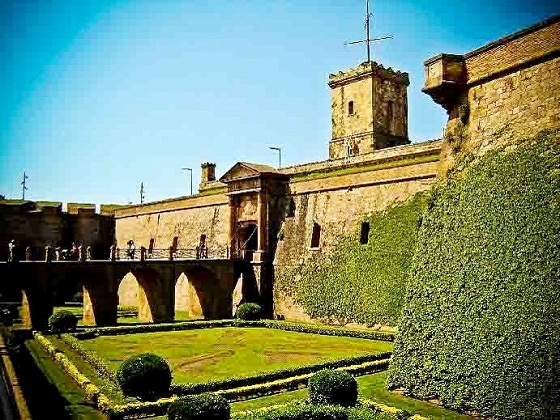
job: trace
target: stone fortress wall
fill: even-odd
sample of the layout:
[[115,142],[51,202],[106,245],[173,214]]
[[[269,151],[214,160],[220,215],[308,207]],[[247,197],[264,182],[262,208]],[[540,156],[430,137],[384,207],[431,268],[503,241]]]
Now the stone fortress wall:
[[[67,203],[67,211],[62,210],[63,204],[59,202],[48,202],[40,201],[36,202],[20,200],[0,200],[0,244],[6,244],[14,238],[17,246],[17,256],[21,259],[25,259],[25,250],[27,246],[31,247],[33,259],[44,259],[45,246],[49,245],[53,247],[70,248],[73,241],[82,242],[84,246],[91,246],[94,258],[108,257],[110,247],[114,240],[115,230],[113,215],[114,210],[122,206],[104,204],[100,205],[99,213],[96,213],[96,205],[87,203]],[[0,261],[7,259],[7,246],[1,246],[0,251]]]
[[442,169],[443,173],[453,165],[453,157],[456,153],[473,151],[479,153],[506,142],[508,138],[531,136],[544,129],[557,127],[560,123],[560,14],[535,25],[505,37],[464,55],[441,54],[425,61],[426,78],[423,90],[446,109],[449,115],[442,155],[444,163]]
[[[424,90],[447,110],[449,118],[444,139],[375,150],[365,148],[356,154],[346,153],[340,148],[333,152],[333,144],[338,144],[338,138],[349,133],[371,139],[370,121],[358,120],[365,115],[372,102],[366,100],[376,73],[370,71],[370,79],[362,79],[357,70],[330,76],[333,92],[333,139],[330,143],[330,159],[275,170],[289,177],[287,193],[289,203],[276,236],[267,235],[277,242],[267,249],[272,252],[264,259],[272,264],[276,273],[318,254],[328,254],[332,245],[340,235],[356,232],[364,216],[385,210],[394,203],[405,201],[417,192],[425,190],[453,164],[454,155],[460,151],[482,148],[499,144],[499,134],[531,135],[542,129],[558,126],[560,105],[560,20],[557,16],[462,56],[442,54],[426,61],[426,77]],[[222,248],[231,244],[228,234],[231,215],[228,202],[227,185],[208,177],[208,164],[203,164],[203,177],[199,195],[130,207],[116,211],[116,236],[118,245],[123,247],[128,239],[135,239],[137,247],[148,246],[150,239],[155,239],[156,247],[169,247],[176,236],[180,247],[195,247],[202,234],[207,235],[207,246]],[[396,122],[391,123],[395,135],[406,137],[406,95],[397,89],[408,84],[408,74],[390,70],[387,77],[405,82],[389,86],[398,109]],[[302,308],[273,292],[274,310],[289,319],[308,319]],[[352,115],[347,115],[348,99],[341,96],[339,82],[349,79],[356,72],[355,83],[345,87],[347,93],[355,103]],[[387,102],[379,101],[376,117],[380,126],[387,120]],[[315,227],[320,226],[319,243],[312,246],[311,241]],[[383,135],[386,131],[381,127],[379,133]]]

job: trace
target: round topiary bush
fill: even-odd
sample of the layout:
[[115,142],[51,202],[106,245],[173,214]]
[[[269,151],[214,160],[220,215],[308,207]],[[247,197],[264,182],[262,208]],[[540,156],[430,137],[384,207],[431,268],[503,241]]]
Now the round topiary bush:
[[49,319],[49,324],[50,330],[54,333],[59,334],[75,330],[78,320],[78,318],[68,310],[60,310],[51,315]]
[[349,407],[356,405],[358,393],[356,379],[346,372],[330,370],[322,370],[311,376],[308,382],[309,393],[309,397],[312,404],[320,404],[339,405]]
[[147,401],[154,401],[162,397],[168,396],[172,377],[170,368],[166,360],[159,356],[151,353],[147,353],[131,357],[124,361],[119,367],[117,374],[117,380],[125,396],[130,396]]
[[203,420],[207,419],[226,420],[230,419],[230,404],[223,396],[215,394],[205,393],[207,394],[190,395],[179,398],[171,403],[168,409],[167,415],[169,420]]
[[248,321],[261,319],[262,310],[261,306],[255,303],[242,303],[238,308],[235,316],[239,319]]

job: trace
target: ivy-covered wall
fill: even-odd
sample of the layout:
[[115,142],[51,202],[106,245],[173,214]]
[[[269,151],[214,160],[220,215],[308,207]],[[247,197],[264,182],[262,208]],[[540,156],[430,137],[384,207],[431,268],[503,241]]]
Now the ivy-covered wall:
[[547,419],[560,418],[560,130],[543,133],[500,151],[492,151],[455,175],[432,196],[420,232],[390,371],[389,388],[405,388],[413,394],[425,398],[438,397],[444,405],[461,410],[474,409],[483,415],[498,418],[516,418]]
[[[384,212],[366,216],[358,222],[353,231],[340,235],[337,241],[332,245],[330,253],[317,253],[313,258],[301,260],[299,264],[288,266],[277,266],[275,280],[275,297],[284,300],[288,298],[303,308],[309,317],[323,321],[330,322],[395,325],[399,319],[405,294],[407,273],[410,267],[415,248],[418,228],[426,198],[425,194],[419,193],[405,203],[397,204]],[[367,244],[360,242],[362,221],[370,224]]]

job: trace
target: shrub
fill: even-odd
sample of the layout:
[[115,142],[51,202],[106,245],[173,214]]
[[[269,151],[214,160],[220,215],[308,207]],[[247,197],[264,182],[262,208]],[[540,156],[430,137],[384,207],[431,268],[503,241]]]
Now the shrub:
[[154,401],[169,394],[169,390],[172,378],[170,368],[166,360],[159,356],[151,353],[147,353],[131,357],[124,361],[120,366],[117,372],[117,380],[125,396],[132,396],[141,400]]
[[[353,322],[372,326],[376,324],[397,325],[401,315],[405,294],[408,275],[417,241],[418,228],[423,210],[426,206],[427,196],[420,192],[405,203],[397,203],[392,207],[383,212],[364,217],[362,221],[370,224],[369,236],[376,240],[369,240],[365,245],[360,242],[360,225],[356,226],[356,230],[335,232],[331,254],[320,253],[302,262],[287,266],[279,266],[275,274],[275,295],[288,297],[302,307],[309,316],[327,323],[342,324]],[[298,236],[293,233],[286,232],[286,246],[296,246],[295,242],[291,243]]]
[[357,382],[351,375],[345,372],[330,370],[323,370],[318,372],[309,379],[308,384],[310,401],[314,404],[321,404],[338,405],[349,407],[356,405],[358,395],[357,388]]
[[262,309],[261,306],[255,303],[243,303],[237,308],[236,316],[238,319],[250,321],[253,320],[257,320],[261,318]]
[[390,368],[388,388],[403,388],[409,393],[424,398],[438,397],[445,406],[458,410],[476,410],[484,417],[507,419],[543,419],[560,418],[560,382],[558,378],[560,354],[560,223],[560,129],[523,141],[511,140],[518,144],[480,156],[464,170],[455,174],[434,193],[430,208],[424,218],[410,276],[408,291]]
[[169,420],[203,420],[207,419],[226,420],[230,419],[230,406],[228,401],[220,395],[207,393],[205,394],[192,395],[179,398],[171,403],[168,409],[167,415]]
[[51,315],[49,319],[49,327],[53,333],[60,334],[66,332],[75,330],[78,320],[78,318],[68,310],[60,310]]

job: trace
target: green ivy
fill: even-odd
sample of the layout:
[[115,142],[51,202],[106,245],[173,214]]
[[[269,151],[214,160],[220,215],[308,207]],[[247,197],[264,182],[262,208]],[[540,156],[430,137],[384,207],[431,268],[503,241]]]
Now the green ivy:
[[389,388],[402,388],[422,398],[438,397],[445,406],[458,410],[476,410],[484,416],[499,418],[524,418],[539,419],[560,417],[560,193],[560,130],[544,132],[532,139],[520,141],[503,150],[492,151],[472,163],[436,190],[432,197],[419,234],[418,249],[414,258],[405,304],[390,368]]
[[395,205],[385,212],[364,217],[363,221],[370,223],[368,244],[360,244],[360,235],[361,221],[353,234],[340,238],[334,247],[334,251],[327,257],[320,255],[304,262],[300,265],[287,268],[279,268],[275,285],[279,296],[288,296],[303,307],[310,316],[329,322],[396,325],[400,317],[406,289],[406,280],[416,246],[418,227],[427,202],[427,194],[418,194],[409,201]]

